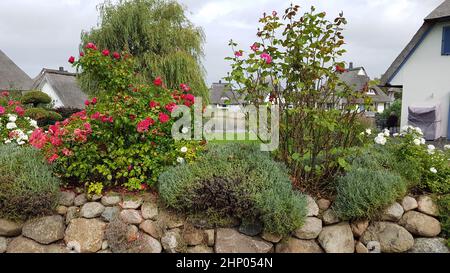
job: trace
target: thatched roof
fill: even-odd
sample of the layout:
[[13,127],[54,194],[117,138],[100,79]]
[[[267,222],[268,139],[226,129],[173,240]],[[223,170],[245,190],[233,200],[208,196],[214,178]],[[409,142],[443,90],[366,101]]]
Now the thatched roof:
[[43,69],[36,79],[32,89],[41,89],[45,83],[48,83],[53,89],[64,105],[64,107],[70,107],[74,108],[83,109],[84,107],[84,102],[89,98],[80,88],[77,82],[76,75],[75,73],[70,73],[66,71],[59,70]]
[[33,83],[31,78],[21,69],[0,49],[0,90],[16,90],[21,91],[30,89]]
[[[376,86],[370,86],[369,88],[370,82],[370,78],[363,67],[358,67],[354,68],[348,69],[346,71],[339,74],[339,79],[355,92],[366,92],[371,89],[375,94],[368,94],[367,96],[371,98],[373,102],[383,103],[384,102],[390,102],[391,100],[383,91],[382,89]],[[360,101],[363,102],[363,100]]]
[[225,105],[223,104],[230,105],[240,105],[244,103],[244,101],[239,94],[233,91],[232,90],[227,83],[224,83],[220,82],[218,83],[213,83],[213,84],[210,90],[210,103],[216,105]]
[[446,0],[434,10],[424,19],[424,23],[411,40],[391,65],[381,79],[381,86],[390,86],[390,82],[395,76],[403,65],[409,58],[414,52],[421,42],[437,22],[448,20],[450,20],[450,0]]

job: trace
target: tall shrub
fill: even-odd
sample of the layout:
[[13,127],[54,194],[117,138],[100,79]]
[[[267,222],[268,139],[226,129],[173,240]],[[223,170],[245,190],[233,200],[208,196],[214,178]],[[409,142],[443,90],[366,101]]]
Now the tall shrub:
[[232,62],[232,71],[226,79],[240,92],[246,95],[246,99],[256,105],[267,105],[266,99],[279,107],[282,114],[280,127],[281,141],[278,156],[291,167],[293,174],[302,187],[315,191],[326,190],[341,167],[342,155],[346,148],[359,144],[359,134],[362,130],[356,109],[356,102],[363,94],[356,93],[339,81],[338,74],[345,71],[343,63],[339,61],[345,51],[342,47],[345,41],[341,31],[347,22],[342,13],[332,21],[327,20],[325,12],[316,12],[315,7],[301,15],[299,6],[290,5],[282,16],[275,11],[271,14],[265,14],[260,20],[261,26],[257,34],[259,41],[254,43],[249,52],[237,48],[237,44],[232,40],[230,44],[234,52],[234,57],[226,58]]
[[193,106],[194,96],[189,93],[189,87],[183,84],[179,90],[168,90],[160,78],[155,79],[152,84],[138,84],[134,69],[134,61],[130,54],[118,55],[110,54],[105,51],[100,52],[95,44],[89,43],[85,49],[85,54],[77,62],[73,57],[69,60],[85,73],[96,76],[97,86],[104,91],[101,96],[85,101],[86,109],[63,121],[49,127],[49,131],[35,130],[29,140],[34,146],[43,150],[48,162],[55,164],[56,170],[60,175],[87,184],[89,191],[100,192],[103,186],[121,185],[131,190],[144,189],[154,183],[166,166],[194,158],[199,145],[195,142],[177,142],[172,138],[171,131],[174,120],[170,113],[180,105]]
[[[208,89],[204,80],[204,70],[202,64],[204,36],[202,29],[193,25],[186,16],[183,6],[172,0],[135,0],[127,1],[121,0],[114,3],[107,1],[99,5],[100,17],[98,27],[82,33],[81,48],[90,42],[96,43],[100,50],[107,48],[112,51],[120,52],[125,50],[131,53],[135,58],[143,80],[149,81],[161,75],[169,89],[177,89],[180,83],[190,84],[195,95],[202,96],[205,100],[209,99]],[[102,90],[97,88],[95,76],[89,73],[81,74],[82,89],[94,93]]]

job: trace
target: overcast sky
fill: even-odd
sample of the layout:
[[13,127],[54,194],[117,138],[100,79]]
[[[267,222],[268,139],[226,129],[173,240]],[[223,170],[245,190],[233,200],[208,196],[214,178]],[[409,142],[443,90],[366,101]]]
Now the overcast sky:
[[[0,48],[33,79],[43,67],[49,68],[68,67],[67,59],[71,55],[76,55],[81,31],[89,29],[97,24],[98,14],[95,6],[103,0],[0,0]],[[349,22],[345,31],[347,55],[344,60],[354,62],[356,66],[364,66],[371,77],[379,77],[387,68],[408,42],[423,22],[423,18],[444,0],[298,0],[294,2],[308,9],[313,4],[320,10],[326,11],[329,18],[343,11]],[[263,12],[271,12],[275,10],[281,13],[290,4],[292,0],[179,0],[187,8],[189,18],[198,26],[203,27],[206,35],[205,55],[204,65],[207,72],[208,85],[223,78],[230,69],[224,58],[232,54],[228,46],[228,40],[233,39],[247,49],[256,39],[255,35],[258,21]]]

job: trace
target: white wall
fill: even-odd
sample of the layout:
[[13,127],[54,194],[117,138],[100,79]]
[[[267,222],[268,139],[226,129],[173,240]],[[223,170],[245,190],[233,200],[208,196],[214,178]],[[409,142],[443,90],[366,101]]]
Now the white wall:
[[53,89],[48,83],[49,82],[45,82],[45,83],[42,88],[41,91],[45,93],[51,97],[53,101],[54,105],[54,108],[63,107],[64,105],[61,100]]
[[403,66],[391,82],[392,85],[403,85],[403,95],[402,118],[401,122],[402,126],[407,125],[408,109],[409,106],[429,106],[439,104],[441,105],[441,115],[442,119],[441,124],[442,131],[440,136],[446,137],[447,133],[450,97],[450,56],[441,56],[443,26],[450,26],[450,22],[436,24],[409,59]]

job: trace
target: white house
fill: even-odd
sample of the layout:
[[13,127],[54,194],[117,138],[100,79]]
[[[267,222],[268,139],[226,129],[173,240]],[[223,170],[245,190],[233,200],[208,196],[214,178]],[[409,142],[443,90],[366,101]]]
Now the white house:
[[55,108],[64,107],[75,108],[80,109],[84,109],[84,102],[89,98],[80,88],[77,82],[76,74],[67,72],[61,67],[59,70],[43,69],[40,73],[36,78],[32,89],[40,90],[48,95],[52,98],[53,102]]
[[436,139],[442,137],[449,137],[449,115],[450,93],[450,0],[446,0],[429,15],[425,18],[422,26],[409,43],[392,64],[382,78],[381,85],[389,87],[399,87],[403,88],[403,96],[402,117],[401,122],[402,126],[410,124],[415,125],[419,124],[421,128],[427,131],[434,131],[435,133],[429,135],[428,139]]
[[228,112],[236,112],[234,113],[240,112],[243,105],[244,105],[244,101],[241,95],[231,89],[227,83],[223,83],[220,81],[217,83],[213,83],[210,92],[210,103],[214,108],[221,109]]
[[[339,78],[344,84],[350,88],[355,92],[363,93],[366,97],[371,98],[372,104],[369,109],[365,109],[366,105],[365,99],[360,99],[357,101],[359,104],[359,109],[366,111],[366,116],[372,117],[375,116],[375,113],[381,113],[390,106],[394,99],[390,97],[379,87],[374,85],[370,85],[370,78],[367,73],[364,67],[354,67],[350,61],[349,67],[344,71],[339,73]],[[348,103],[346,99],[341,99],[340,106]]]

